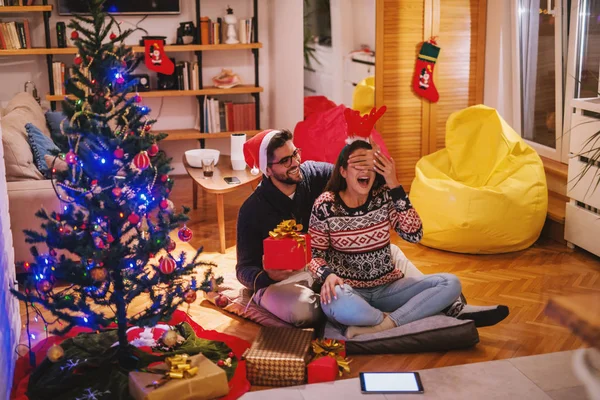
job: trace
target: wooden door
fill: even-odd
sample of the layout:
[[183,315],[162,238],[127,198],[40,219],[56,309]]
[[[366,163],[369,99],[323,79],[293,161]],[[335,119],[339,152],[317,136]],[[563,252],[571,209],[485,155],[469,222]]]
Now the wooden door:
[[[483,74],[485,54],[485,25],[487,5],[486,0],[377,0],[376,45],[376,106],[387,105],[388,111],[377,125],[396,164],[400,182],[408,189],[414,177],[414,165],[421,157],[444,147],[446,120],[451,113],[483,101]],[[437,103],[431,103],[415,95],[411,88],[416,60],[422,42],[432,36],[438,36],[437,42],[441,50],[432,78],[441,97]]]

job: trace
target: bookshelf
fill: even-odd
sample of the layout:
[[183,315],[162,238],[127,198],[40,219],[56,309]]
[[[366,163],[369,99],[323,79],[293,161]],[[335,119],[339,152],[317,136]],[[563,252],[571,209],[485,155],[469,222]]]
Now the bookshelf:
[[[252,18],[254,29],[250,43],[230,44],[209,44],[169,45],[165,46],[165,52],[174,53],[193,52],[197,58],[200,90],[171,90],[142,92],[138,93],[144,98],[197,97],[200,117],[200,126],[204,127],[204,115],[202,104],[207,96],[250,94],[254,98],[256,123],[255,130],[245,131],[248,136],[252,136],[260,132],[260,94],[263,90],[259,83],[259,51],[263,46],[258,37],[258,0],[252,0],[254,14]],[[251,50],[254,57],[254,84],[237,86],[229,89],[221,89],[213,87],[203,87],[202,80],[202,64],[204,52],[219,51],[240,51],[242,50]],[[52,66],[54,60],[53,57],[59,55],[76,55],[78,50],[74,47],[56,48],[51,47],[50,28],[50,18],[53,8],[46,0],[42,0],[43,4],[36,6],[6,6],[0,7],[0,13],[16,13],[39,12],[43,13],[44,23],[45,42],[47,46],[27,49],[0,50],[0,56],[46,56],[50,93],[45,96],[46,100],[51,102],[51,109],[56,110],[56,103],[63,101],[66,96],[54,94],[54,82]],[[179,140],[198,139],[203,147],[205,138],[228,138],[232,132],[206,133],[193,129],[168,130],[169,137],[165,140]],[[217,1],[215,0],[195,0],[196,10],[196,29],[200,30],[201,6],[201,1]],[[132,46],[134,53],[144,53],[144,46]]]

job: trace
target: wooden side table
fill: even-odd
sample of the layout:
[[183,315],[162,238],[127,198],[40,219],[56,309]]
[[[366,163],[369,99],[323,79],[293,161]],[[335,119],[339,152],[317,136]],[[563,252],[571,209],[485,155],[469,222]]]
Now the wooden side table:
[[[219,230],[220,248],[220,253],[225,253],[226,249],[225,236],[224,205],[224,194],[230,192],[237,190],[242,187],[249,184],[254,190],[262,178],[262,174],[252,175],[248,169],[240,171],[234,171],[231,166],[230,156],[220,155],[218,164],[214,168],[213,176],[209,178],[204,177],[202,168],[196,168],[189,165],[184,153],[183,161],[186,171],[194,182],[193,187],[193,208],[197,210],[198,190],[200,186],[205,192],[215,194],[217,202],[217,217]],[[240,184],[229,184],[225,182],[224,177],[236,177],[240,180]]]

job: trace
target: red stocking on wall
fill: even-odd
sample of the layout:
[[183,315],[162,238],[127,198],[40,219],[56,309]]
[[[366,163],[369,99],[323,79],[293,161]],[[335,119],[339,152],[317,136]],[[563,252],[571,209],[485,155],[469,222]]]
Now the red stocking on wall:
[[144,41],[145,47],[145,64],[150,70],[158,72],[162,74],[169,75],[173,74],[175,67],[173,63],[166,55],[162,39],[157,40],[155,39],[147,39]]
[[440,50],[434,38],[432,38],[423,43],[417,59],[415,73],[413,81],[413,88],[415,93],[420,96],[425,98],[431,102],[437,102],[439,99],[439,94],[435,86],[433,79],[433,72]]

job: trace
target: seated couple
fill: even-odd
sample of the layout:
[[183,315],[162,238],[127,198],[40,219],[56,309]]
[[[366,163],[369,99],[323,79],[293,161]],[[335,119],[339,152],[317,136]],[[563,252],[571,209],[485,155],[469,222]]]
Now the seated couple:
[[[290,131],[263,131],[245,144],[244,153],[248,166],[258,166],[264,175],[262,182],[241,207],[238,218],[237,235],[237,279],[254,293],[254,301],[282,320],[297,327],[314,326],[322,320],[323,311],[328,318],[348,327],[346,337],[385,330],[442,312],[456,318],[473,320],[478,327],[494,325],[509,315],[507,306],[470,306],[461,301],[461,284],[454,275],[446,274],[423,275],[390,240],[390,225],[404,240],[417,243],[422,237],[421,221],[396,177],[394,161],[376,150],[366,141],[358,140],[344,147],[335,165],[309,161],[301,163],[300,150],[294,146]],[[312,235],[313,258],[306,271],[263,270],[263,241],[280,222],[293,218]]]

